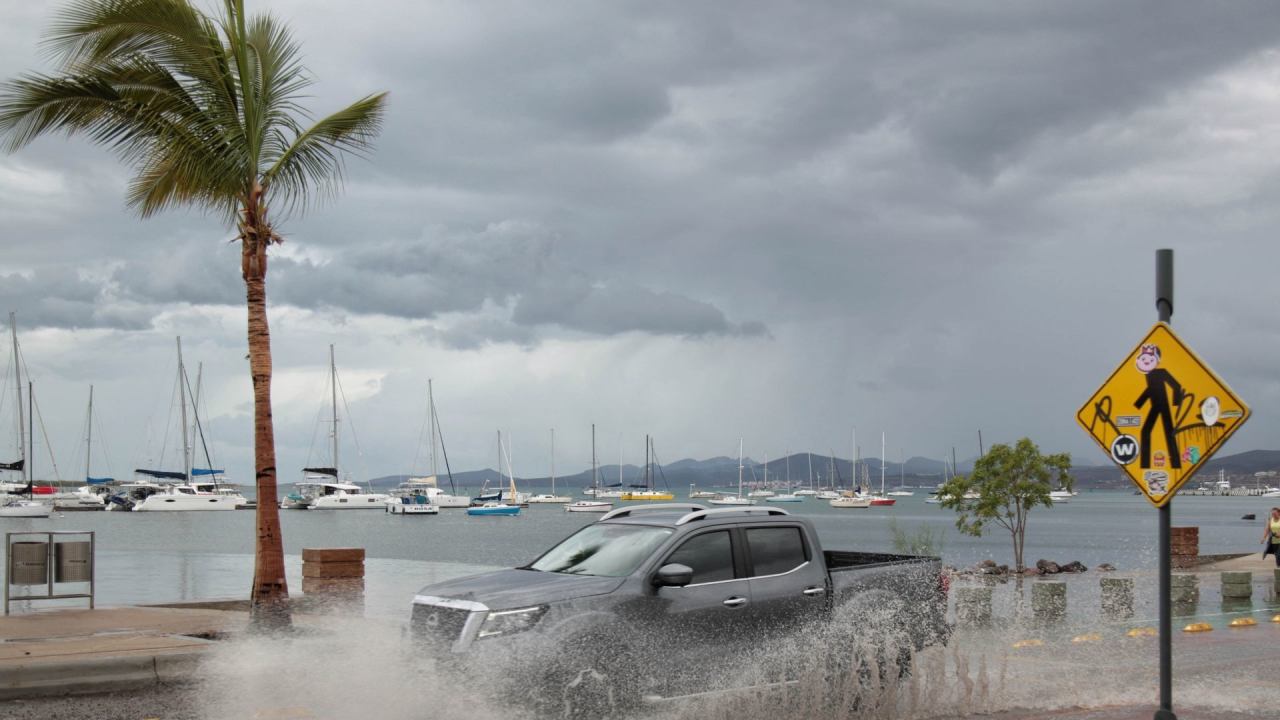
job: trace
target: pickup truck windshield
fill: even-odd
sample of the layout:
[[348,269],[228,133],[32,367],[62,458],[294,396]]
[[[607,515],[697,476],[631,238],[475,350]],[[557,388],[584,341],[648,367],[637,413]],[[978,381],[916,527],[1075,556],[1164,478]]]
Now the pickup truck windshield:
[[623,577],[631,574],[673,531],[667,528],[614,524],[594,524],[584,528],[557,545],[528,567],[534,570],[570,574],[611,577]]

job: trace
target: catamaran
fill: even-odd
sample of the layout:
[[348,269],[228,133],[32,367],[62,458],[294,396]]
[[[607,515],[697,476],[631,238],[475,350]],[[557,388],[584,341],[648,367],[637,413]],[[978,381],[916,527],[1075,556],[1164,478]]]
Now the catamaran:
[[[470,498],[456,493],[434,401],[433,380],[428,378],[428,431],[430,436],[431,450],[430,458],[431,474],[427,476],[411,476],[392,490],[386,504],[387,512],[394,514],[434,514],[440,509],[470,507]],[[438,449],[442,453],[451,491],[447,494],[438,486]]]
[[335,510],[362,509],[383,510],[389,497],[386,493],[373,493],[371,485],[367,491],[360,486],[350,482],[342,482],[339,478],[339,461],[338,404],[337,400],[338,384],[334,346],[330,344],[330,380],[331,392],[332,452],[333,466],[304,467],[304,480],[294,484],[295,492],[289,494],[281,504],[284,509]]

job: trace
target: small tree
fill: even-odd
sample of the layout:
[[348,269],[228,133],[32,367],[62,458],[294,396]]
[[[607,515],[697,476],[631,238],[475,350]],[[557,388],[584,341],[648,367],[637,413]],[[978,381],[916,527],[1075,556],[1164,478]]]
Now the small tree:
[[1070,490],[1074,482],[1068,472],[1070,465],[1070,454],[1041,455],[1037,446],[1029,438],[1022,438],[1013,446],[997,444],[975,463],[974,470],[967,476],[956,476],[939,489],[938,495],[941,505],[957,512],[956,528],[964,534],[981,537],[988,523],[993,523],[1008,530],[1012,537],[1016,570],[1020,573],[1024,570],[1024,553],[1027,516],[1035,506],[1052,506],[1051,491],[1058,488]]

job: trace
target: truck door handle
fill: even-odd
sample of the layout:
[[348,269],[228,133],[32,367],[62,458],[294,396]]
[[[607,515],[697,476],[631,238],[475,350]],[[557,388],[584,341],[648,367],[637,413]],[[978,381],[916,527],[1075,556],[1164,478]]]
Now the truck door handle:
[[731,598],[724,600],[722,604],[729,607],[739,607],[744,605],[749,601],[745,598],[741,597],[731,597]]
[[821,595],[825,593],[825,588],[821,587],[810,587],[802,591],[803,594],[807,596],[814,596]]

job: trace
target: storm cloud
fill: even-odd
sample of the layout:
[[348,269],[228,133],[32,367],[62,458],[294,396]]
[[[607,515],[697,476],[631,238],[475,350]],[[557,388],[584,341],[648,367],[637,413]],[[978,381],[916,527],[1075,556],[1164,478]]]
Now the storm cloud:
[[[1152,320],[1151,250],[1173,246],[1178,254],[1177,328],[1257,408],[1280,402],[1280,385],[1266,360],[1280,351],[1274,229],[1280,222],[1280,135],[1273,130],[1280,108],[1280,8],[1271,3],[1024,3],[909,0],[888,3],[652,2],[373,2],[355,9],[274,0],[249,4],[289,20],[317,82],[307,106],[319,114],[373,90],[391,91],[391,113],[371,159],[350,162],[342,195],[306,215],[277,215],[286,243],[274,251],[269,278],[281,468],[304,465],[329,343],[337,344],[340,368],[366,381],[350,412],[369,442],[367,475],[406,470],[428,376],[433,375],[455,455],[464,467],[491,464],[493,427],[510,429],[522,458],[542,457],[545,428],[599,426],[610,455],[653,431],[669,456],[731,454],[740,435],[753,455],[806,448],[850,454],[851,432],[888,431],[890,447],[936,457],[952,446],[976,452],[976,429],[995,442],[1030,435],[1044,448],[1098,455],[1071,421],[1075,410]],[[227,463],[249,478],[243,299],[237,248],[219,219],[180,211],[142,222],[122,208],[127,173],[106,151],[50,137],[0,161],[0,215],[9,237],[0,264],[0,296],[19,314],[28,360],[56,383],[79,387],[101,370],[118,394],[151,394],[177,335],[189,336],[216,393],[211,411]],[[41,67],[36,40],[57,6],[8,2],[0,32],[0,76]],[[1261,411],[1229,450],[1271,447],[1280,425]],[[585,430],[556,444],[579,465],[590,457]],[[141,409],[112,438],[122,448],[138,447]],[[76,364],[68,357],[118,357],[133,359]],[[67,416],[80,395],[67,390]]]

